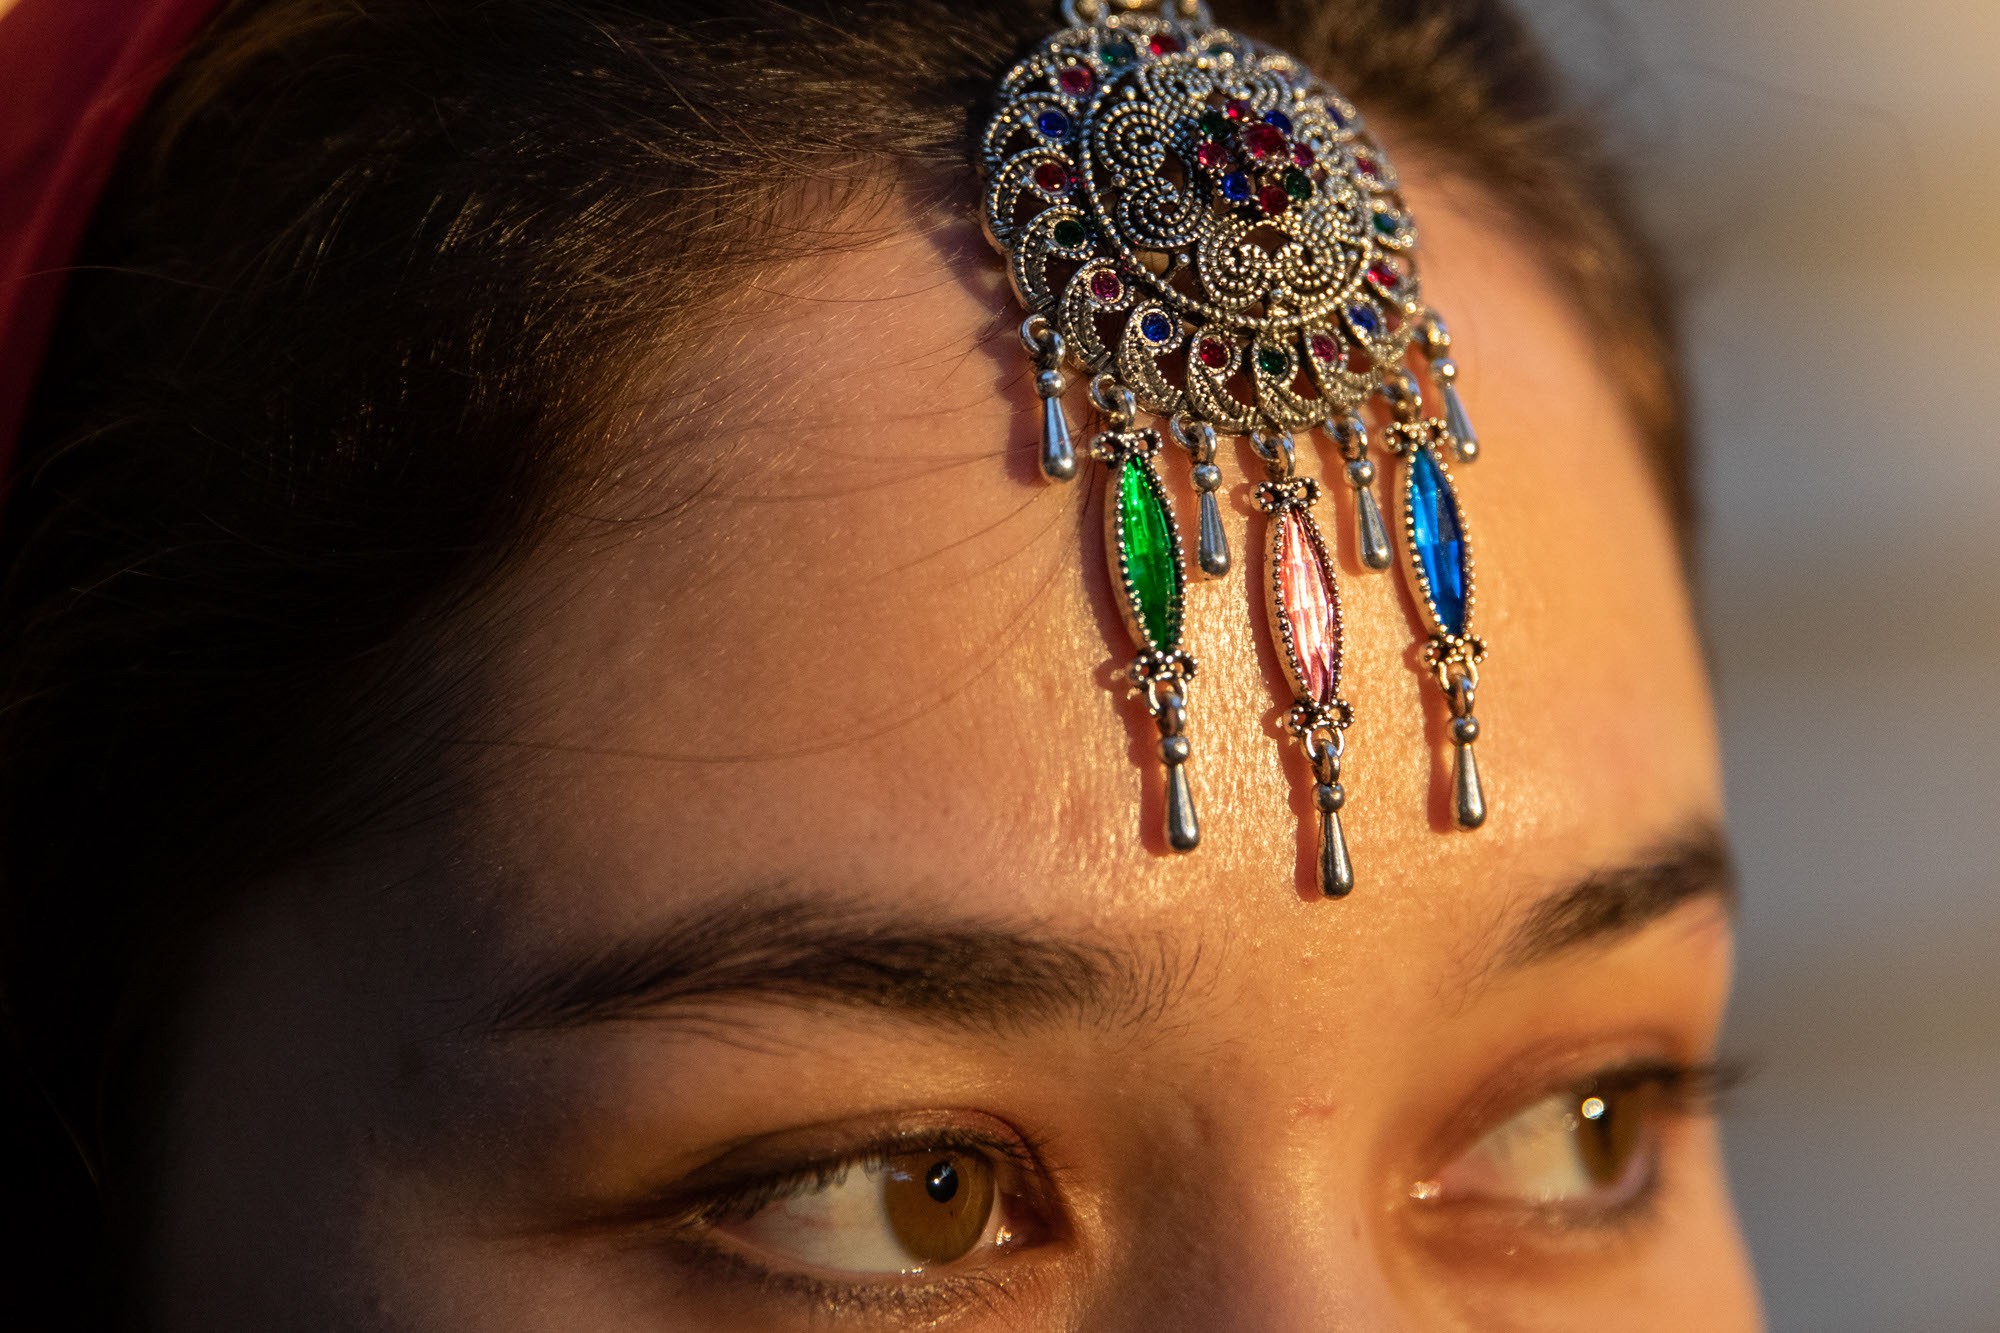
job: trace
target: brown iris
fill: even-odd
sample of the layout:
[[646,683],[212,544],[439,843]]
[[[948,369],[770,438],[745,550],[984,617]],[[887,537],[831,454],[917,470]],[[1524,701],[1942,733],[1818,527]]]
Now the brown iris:
[[969,1254],[985,1234],[994,1206],[996,1193],[992,1163],[980,1155],[958,1152],[935,1152],[897,1157],[886,1163],[882,1178],[884,1210],[898,1241],[914,1259],[926,1266],[953,1262]]
[[1610,1186],[1623,1178],[1642,1139],[1645,1126],[1654,1118],[1661,1096],[1659,1087],[1649,1085],[1588,1092],[1579,1101],[1575,1111],[1577,1146],[1582,1161],[1595,1185]]

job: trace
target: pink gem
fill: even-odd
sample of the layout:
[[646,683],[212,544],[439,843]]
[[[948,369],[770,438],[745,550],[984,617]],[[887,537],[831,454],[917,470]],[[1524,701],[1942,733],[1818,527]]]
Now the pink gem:
[[1313,167],[1316,160],[1315,154],[1311,147],[1303,143],[1298,143],[1293,146],[1292,154],[1295,164],[1302,169],[1309,170]]
[[1117,274],[1107,270],[1100,270],[1092,275],[1090,282],[1090,290],[1093,297],[1101,303],[1110,304],[1117,302],[1123,296],[1123,285]]
[[1267,124],[1260,123],[1246,127],[1242,132],[1245,145],[1252,154],[1259,158],[1267,158],[1283,154],[1286,144],[1286,136],[1275,127]]
[[1323,333],[1313,334],[1309,341],[1309,345],[1312,356],[1317,360],[1323,362],[1332,362],[1339,356],[1339,348],[1334,339]]
[[1226,150],[1219,143],[1208,142],[1201,145],[1196,154],[1198,165],[1211,170],[1217,170],[1226,165],[1228,158]]
[[1209,338],[1201,340],[1197,350],[1199,358],[1204,365],[1212,370],[1222,370],[1229,364],[1230,356],[1227,347],[1218,339]]
[[1033,178],[1037,186],[1047,193],[1056,194],[1066,193],[1071,188],[1071,175],[1063,164],[1055,162],[1045,162],[1036,167]]
[[1182,50],[1182,43],[1172,35],[1163,33],[1152,37],[1149,43],[1149,52],[1156,57],[1177,53]]
[[1227,116],[1232,120],[1240,121],[1249,119],[1252,113],[1252,109],[1249,103],[1242,99],[1234,99],[1229,102],[1225,109]]
[[1368,270],[1368,277],[1382,289],[1392,291],[1401,285],[1401,275],[1394,269],[1385,263],[1377,263]]
[[1380,180],[1381,175],[1379,164],[1371,158],[1364,156],[1357,156],[1355,160],[1357,169],[1364,175],[1372,179]]
[[1318,704],[1329,705],[1338,691],[1342,660],[1342,650],[1337,593],[1332,576],[1311,539],[1304,518],[1298,509],[1286,508],[1280,528],[1276,553],[1276,579],[1282,610],[1305,692]]
[[1259,203],[1264,213],[1270,216],[1277,216],[1284,213],[1290,206],[1290,198],[1281,185],[1271,185],[1263,188],[1258,195]]
[[1085,66],[1073,65],[1062,68],[1057,75],[1057,82],[1062,91],[1073,96],[1082,96],[1088,94],[1094,86],[1094,77],[1092,71]]

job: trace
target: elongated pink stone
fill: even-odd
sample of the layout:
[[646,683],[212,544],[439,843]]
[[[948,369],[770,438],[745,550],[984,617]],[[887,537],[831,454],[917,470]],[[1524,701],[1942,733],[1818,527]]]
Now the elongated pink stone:
[[1308,531],[1305,518],[1297,508],[1285,509],[1278,542],[1276,575],[1283,608],[1304,686],[1313,700],[1322,705],[1330,704],[1338,690],[1342,650],[1337,598],[1331,570],[1327,569]]

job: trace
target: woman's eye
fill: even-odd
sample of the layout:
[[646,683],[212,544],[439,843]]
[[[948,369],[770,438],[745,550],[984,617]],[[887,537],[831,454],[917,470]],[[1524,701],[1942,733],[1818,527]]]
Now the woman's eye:
[[1003,1165],[977,1150],[954,1149],[904,1154],[848,1163],[793,1185],[745,1216],[710,1223],[710,1233],[792,1264],[846,1274],[914,1274],[960,1262],[982,1250],[998,1250],[1017,1241]]
[[1657,1081],[1631,1085],[1590,1088],[1551,1095],[1530,1105],[1491,1130],[1433,1180],[1422,1182],[1412,1192],[1418,1199],[1481,1201],[1547,1206],[1580,1205],[1609,1209],[1636,1199],[1652,1180],[1660,1122],[1669,1108],[1666,1092]]

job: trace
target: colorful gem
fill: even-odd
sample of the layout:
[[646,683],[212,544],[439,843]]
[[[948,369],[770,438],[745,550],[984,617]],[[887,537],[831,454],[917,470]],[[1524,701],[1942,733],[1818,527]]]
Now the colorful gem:
[[1302,202],[1310,198],[1313,193],[1313,184],[1309,177],[1302,171],[1295,168],[1289,168],[1283,173],[1282,180],[1283,188],[1291,199]]
[[1230,364],[1231,356],[1228,347],[1217,338],[1203,338],[1197,347],[1197,354],[1203,365],[1212,370],[1219,371],[1224,369]]
[[1131,611],[1150,647],[1158,651],[1171,651],[1179,645],[1181,625],[1181,575],[1171,526],[1163,498],[1147,466],[1135,459],[1121,464],[1118,488],[1117,520],[1124,556],[1124,580]]
[[1349,307],[1347,312],[1348,318],[1355,328],[1365,334],[1372,335],[1379,333],[1382,326],[1380,316],[1372,307],[1357,303]]
[[1441,464],[1429,446],[1416,450],[1411,458],[1407,494],[1414,557],[1429,593],[1439,629],[1449,635],[1462,638],[1466,631],[1470,579],[1456,496]]
[[1280,155],[1285,152],[1287,141],[1285,135],[1275,127],[1267,124],[1258,124],[1247,127],[1243,132],[1243,144],[1253,156],[1261,159]]
[[1265,123],[1277,129],[1281,134],[1288,135],[1293,132],[1293,121],[1283,112],[1275,109],[1266,113],[1263,119]]
[[1368,270],[1368,278],[1384,290],[1393,291],[1400,287],[1402,280],[1401,274],[1387,263],[1377,263]]
[[1141,334],[1150,342],[1157,344],[1166,343],[1172,337],[1173,329],[1172,321],[1163,312],[1153,311],[1147,313],[1141,321]]
[[1110,43],[1103,47],[1100,54],[1105,63],[1115,68],[1128,64],[1135,58],[1134,48],[1123,40]]
[[1381,180],[1381,170],[1379,164],[1372,158],[1358,154],[1355,159],[1355,164],[1358,171],[1371,179]]
[[1277,216],[1286,212],[1290,205],[1291,198],[1283,185],[1273,184],[1265,187],[1258,193],[1259,204],[1265,214],[1271,216]]
[[1295,163],[1301,170],[1310,170],[1316,162],[1316,155],[1311,147],[1303,143],[1295,143],[1292,150],[1292,156]]
[[1222,111],[1209,110],[1201,115],[1198,124],[1203,133],[1211,139],[1223,139],[1230,131],[1230,120]]
[[1376,212],[1373,218],[1373,224],[1376,231],[1386,237],[1394,237],[1402,231],[1402,221],[1393,214],[1385,212]]
[[1322,707],[1329,706],[1337,694],[1342,664],[1342,645],[1338,596],[1332,574],[1300,508],[1286,507],[1279,525],[1274,573],[1279,604],[1301,693]]
[[1057,162],[1044,162],[1036,168],[1033,178],[1038,188],[1049,194],[1063,194],[1071,190],[1072,178],[1066,166]]
[[1252,108],[1248,102],[1240,98],[1231,100],[1226,107],[1226,113],[1231,120],[1242,121],[1249,119],[1252,113]]
[[1063,67],[1057,74],[1057,83],[1061,90],[1071,95],[1080,97],[1089,94],[1094,87],[1095,79],[1093,72],[1087,67],[1079,65]]
[[1150,53],[1156,57],[1179,53],[1183,48],[1179,39],[1170,34],[1163,33],[1152,36],[1148,44]]
[[1228,163],[1228,155],[1222,144],[1211,141],[1202,144],[1197,150],[1196,158],[1199,165],[1210,170],[1219,169]]
[[1276,377],[1283,375],[1289,367],[1291,359],[1281,350],[1274,347],[1265,347],[1258,351],[1256,359],[1259,370],[1267,376]]
[[1074,249],[1083,245],[1088,239],[1088,232],[1082,223],[1074,219],[1063,219],[1055,224],[1052,235],[1057,244],[1068,249]]
[[1071,125],[1069,117],[1062,111],[1051,108],[1041,112],[1037,118],[1036,125],[1040,133],[1049,138],[1058,140],[1066,138],[1070,131]]
[[1253,186],[1249,176],[1240,172],[1234,172],[1225,176],[1221,183],[1222,191],[1227,198],[1237,202],[1247,202],[1252,196]]
[[1339,346],[1332,337],[1324,333],[1315,333],[1309,340],[1309,348],[1313,357],[1318,361],[1328,363],[1333,362],[1339,355]]
[[1124,290],[1122,281],[1116,273],[1109,270],[1099,270],[1091,276],[1089,285],[1092,296],[1101,303],[1109,305],[1117,302],[1123,296]]

